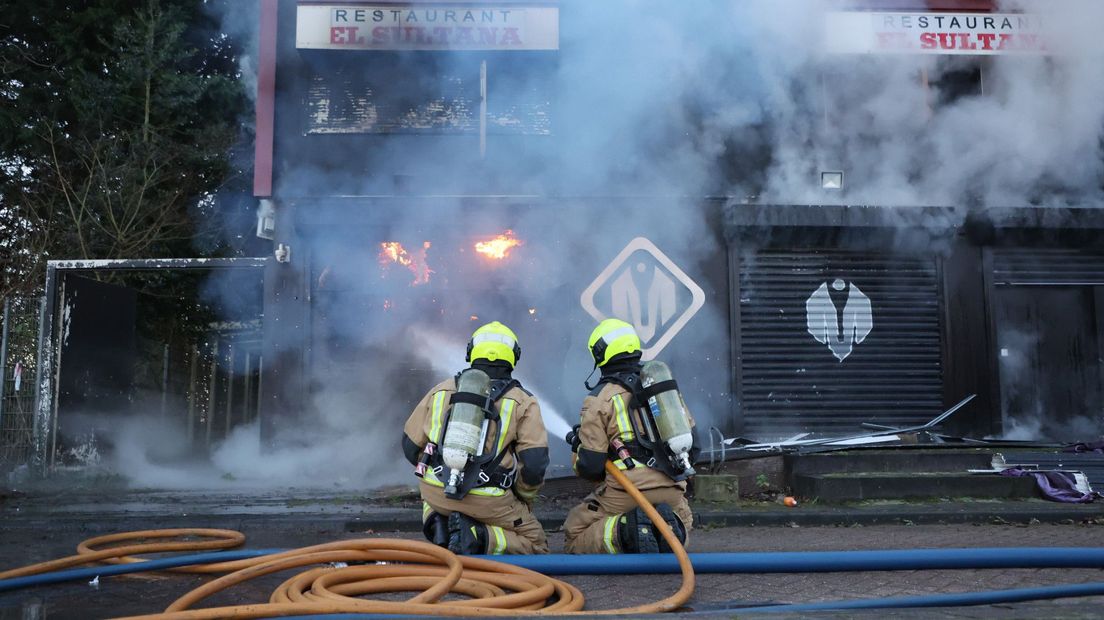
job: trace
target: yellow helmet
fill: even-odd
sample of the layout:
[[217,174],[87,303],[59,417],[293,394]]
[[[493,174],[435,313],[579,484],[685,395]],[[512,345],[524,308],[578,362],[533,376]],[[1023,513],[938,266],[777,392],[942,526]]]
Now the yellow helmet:
[[494,361],[502,360],[508,362],[513,368],[520,358],[521,350],[514,332],[500,322],[495,321],[484,325],[475,330],[467,346],[466,361],[470,362],[479,359]]
[[588,341],[588,346],[597,366],[603,366],[617,355],[625,353],[632,353],[641,351],[641,342],[634,329],[629,323],[616,319],[605,319],[592,332]]

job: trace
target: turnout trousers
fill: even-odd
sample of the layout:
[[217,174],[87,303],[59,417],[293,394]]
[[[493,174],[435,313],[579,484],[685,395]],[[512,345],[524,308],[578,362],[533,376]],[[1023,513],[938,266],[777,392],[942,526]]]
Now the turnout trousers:
[[[618,535],[618,518],[623,514],[631,511],[638,506],[630,495],[621,488],[602,483],[577,506],[569,512],[564,525],[566,552],[574,554],[596,554],[601,553],[614,554],[622,552]],[[682,521],[687,533],[687,544],[692,524],[692,514],[681,485],[657,487],[640,491],[652,504],[665,503],[670,505],[677,517]]]
[[470,493],[459,501],[445,497],[443,489],[422,481],[419,486],[423,504],[423,524],[433,511],[447,516],[454,512],[459,512],[486,525],[488,529],[488,554],[547,554],[549,550],[544,530],[529,506],[517,498],[513,491],[507,491],[502,495],[493,496]]

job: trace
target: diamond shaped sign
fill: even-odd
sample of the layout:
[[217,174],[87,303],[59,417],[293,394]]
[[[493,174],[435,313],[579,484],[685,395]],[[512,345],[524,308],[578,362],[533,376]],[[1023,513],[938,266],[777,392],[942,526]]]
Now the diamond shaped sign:
[[648,239],[638,236],[630,242],[582,293],[580,301],[585,311],[598,322],[611,317],[626,321],[634,326],[642,342],[642,360],[654,359],[703,306],[705,301],[704,291]]

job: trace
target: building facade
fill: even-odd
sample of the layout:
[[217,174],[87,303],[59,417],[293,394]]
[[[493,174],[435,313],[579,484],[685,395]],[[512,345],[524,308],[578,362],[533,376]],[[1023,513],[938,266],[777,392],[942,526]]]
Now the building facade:
[[[565,431],[575,416],[591,366],[584,343],[596,318],[614,315],[636,324],[649,355],[669,361],[699,422],[723,434],[767,439],[802,432],[854,432],[863,421],[898,426],[925,422],[972,393],[976,399],[950,421],[949,429],[964,436],[995,436],[1037,421],[1036,436],[1066,439],[1101,413],[1104,303],[1103,221],[1093,203],[997,204],[990,197],[917,192],[880,203],[861,190],[877,171],[853,153],[854,141],[811,142],[798,166],[810,186],[788,200],[771,180],[785,149],[765,139],[777,115],[717,126],[724,102],[710,84],[749,79],[726,60],[665,45],[664,17],[628,15],[632,6],[599,9],[582,2],[389,2],[262,0],[255,184],[276,256],[265,272],[265,362],[261,414],[269,438],[313,412],[342,409],[393,430],[428,386],[460,368],[467,334],[483,321],[502,320],[518,332],[524,348],[518,375],[545,402],[551,431]],[[1031,15],[1001,15],[988,1],[897,1],[826,13],[806,27],[824,37],[814,44],[844,61],[823,63],[805,88],[812,106],[797,110],[820,130],[847,126],[866,111],[844,101],[832,71],[849,71],[856,58],[901,58],[911,85],[931,92],[921,112],[936,117],[962,102],[984,99],[993,55],[1047,55]],[[690,18],[687,27],[709,23],[709,15]]]

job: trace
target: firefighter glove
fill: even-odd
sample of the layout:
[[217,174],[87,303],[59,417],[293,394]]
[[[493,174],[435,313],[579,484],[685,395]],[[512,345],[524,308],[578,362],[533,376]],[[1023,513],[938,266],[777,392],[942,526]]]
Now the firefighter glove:
[[565,440],[571,448],[572,452],[577,452],[581,443],[579,436],[580,425],[576,424],[565,436]]

